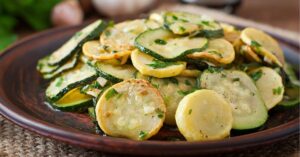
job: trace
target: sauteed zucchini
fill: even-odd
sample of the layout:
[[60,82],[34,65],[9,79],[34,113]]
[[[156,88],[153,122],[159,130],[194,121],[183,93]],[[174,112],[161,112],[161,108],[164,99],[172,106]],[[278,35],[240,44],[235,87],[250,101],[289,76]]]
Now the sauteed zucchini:
[[278,105],[291,108],[300,104],[299,93],[300,84],[292,66],[285,62],[283,53],[277,41],[264,32],[255,28],[249,28],[239,29],[227,23],[220,23],[209,17],[185,12],[166,11],[161,13],[153,13],[146,19],[129,20],[115,24],[98,20],[82,29],[56,51],[38,61],[37,68],[42,77],[50,81],[45,93],[48,102],[56,109],[69,112],[84,112],[90,114],[97,127],[102,129],[103,133],[109,136],[128,138],[134,140],[147,140],[157,134],[163,125],[167,125],[166,129],[171,127],[173,131],[178,129],[187,141],[217,140],[229,137],[231,130],[243,130],[254,131],[264,125],[268,118],[268,114]]

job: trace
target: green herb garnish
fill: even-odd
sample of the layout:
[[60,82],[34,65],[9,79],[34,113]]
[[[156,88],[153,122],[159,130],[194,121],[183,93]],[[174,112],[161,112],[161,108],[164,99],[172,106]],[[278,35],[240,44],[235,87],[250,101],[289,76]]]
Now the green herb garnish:
[[252,40],[251,42],[251,46],[256,47],[261,47],[261,43],[260,45],[257,41]]
[[162,45],[166,45],[168,43],[164,40],[160,39],[156,39],[154,42],[157,44]]
[[191,115],[192,111],[192,109],[189,109],[189,110],[188,114]]
[[184,90],[179,90],[176,92],[180,95],[185,96],[195,91],[197,89],[193,89],[192,90],[182,91]]
[[174,15],[172,15],[173,20],[178,20],[178,17]]
[[143,140],[144,138],[145,140],[145,137],[149,134],[147,132],[141,131],[140,130],[139,137],[139,138]]
[[64,79],[62,78],[64,77],[59,77],[58,80],[55,85],[56,87],[60,87],[62,84]]
[[178,80],[176,78],[172,77],[168,78],[169,81],[174,84],[178,85]]
[[108,37],[112,34],[111,33],[109,30],[105,30],[107,31],[104,31],[105,36]]
[[282,92],[282,87],[278,87],[273,89],[272,88],[273,94],[274,95],[280,95]]
[[262,70],[260,70],[256,72],[250,74],[250,77],[255,81],[259,80],[261,77],[263,73],[262,74]]
[[164,112],[158,108],[154,111],[156,111],[158,118],[160,118],[160,119],[164,117]]
[[189,80],[185,80],[185,84],[188,86],[191,86],[192,85],[190,81]]
[[218,73],[222,71],[224,69],[222,68],[218,68],[210,66],[209,66],[207,70],[211,73],[216,73],[214,72]]
[[179,28],[181,32],[185,32],[186,29],[184,27],[180,26]]
[[105,96],[106,100],[108,100],[113,97],[117,95],[119,93],[113,88],[111,88],[107,93]]
[[240,78],[233,78],[232,80],[233,82],[240,81]]
[[175,65],[179,63],[171,62],[166,62],[155,59],[152,61],[152,63],[146,65],[153,67],[155,69],[163,68],[174,65]]

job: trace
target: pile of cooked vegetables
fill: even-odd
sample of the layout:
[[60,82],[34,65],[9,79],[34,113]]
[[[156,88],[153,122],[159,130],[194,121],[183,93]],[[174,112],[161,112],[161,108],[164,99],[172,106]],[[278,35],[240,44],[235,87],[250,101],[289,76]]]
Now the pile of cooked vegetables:
[[285,62],[283,53],[277,41],[263,31],[252,28],[247,28],[240,30],[231,25],[217,22],[210,17],[183,12],[165,12],[151,14],[148,19],[141,19],[126,21],[117,24],[109,23],[99,20],[89,25],[78,32],[56,51],[38,61],[37,69],[45,79],[50,79],[51,81],[45,92],[47,100],[53,107],[63,111],[88,112],[96,123],[106,135],[118,137],[123,137],[135,140],[146,140],[157,134],[163,124],[177,126],[181,134],[189,141],[215,140],[229,137],[231,129],[240,130],[253,129],[261,126],[267,121],[268,111],[277,105],[290,107],[299,105],[299,90],[300,84],[291,66]]

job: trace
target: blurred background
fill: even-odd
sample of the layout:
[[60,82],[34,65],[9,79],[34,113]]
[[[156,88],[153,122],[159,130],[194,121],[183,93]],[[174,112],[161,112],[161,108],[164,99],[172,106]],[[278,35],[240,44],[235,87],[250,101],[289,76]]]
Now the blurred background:
[[131,17],[131,18],[140,16],[162,5],[181,4],[188,4],[206,7],[224,12],[224,14],[232,14],[243,18],[248,19],[295,32],[299,34],[299,0],[0,0],[0,53],[8,46],[16,41],[40,31],[41,31],[55,27],[61,27],[71,25],[76,25],[80,23],[98,18],[117,19],[125,19]]

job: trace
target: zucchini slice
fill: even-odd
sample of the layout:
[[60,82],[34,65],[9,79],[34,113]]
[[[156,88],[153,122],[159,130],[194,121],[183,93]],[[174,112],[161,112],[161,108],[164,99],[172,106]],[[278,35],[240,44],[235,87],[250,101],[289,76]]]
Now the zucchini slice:
[[57,101],[51,104],[53,107],[62,111],[75,111],[79,112],[84,110],[91,106],[92,106],[92,97],[88,95],[81,93],[80,88],[76,88],[74,89],[73,89],[67,93],[61,98]]
[[59,67],[54,71],[50,73],[43,74],[43,78],[46,79],[51,79],[55,77],[63,72],[71,69],[75,67],[78,62],[79,58],[79,53],[76,54],[68,61]]
[[195,37],[196,38],[182,37],[178,36],[173,34],[173,33],[163,28],[159,28],[157,29],[149,30],[142,33],[135,39],[135,45],[139,50],[148,54],[154,57],[155,58],[162,60],[177,60],[182,58],[186,55],[195,52],[199,52],[205,49],[209,41],[205,38]]
[[246,44],[250,46],[251,46],[256,53],[263,56],[265,61],[267,61],[269,64],[271,61],[271,64],[274,63],[281,67],[285,62],[285,61],[282,49],[280,47],[277,41],[267,34],[260,30],[258,30],[254,28],[245,28],[241,33],[241,40]]
[[122,22],[117,24],[112,27],[109,27],[101,34],[100,39],[100,43],[105,46],[108,50],[117,52],[117,53],[125,51],[130,51],[136,48],[134,46],[134,41],[137,36],[141,33],[145,31],[150,28],[146,25],[146,20],[144,19],[139,19],[135,20]]
[[148,79],[151,84],[158,89],[160,93],[163,98],[166,105],[166,114],[165,123],[171,125],[176,125],[175,118],[175,113],[179,103],[183,97],[188,94],[192,92],[194,92],[196,85],[196,80],[195,78],[185,77],[174,77],[161,79],[152,77]]
[[94,41],[89,41],[83,44],[82,51],[84,55],[90,58],[97,60],[105,60],[116,59],[120,58],[124,56],[128,56],[131,52],[132,51],[124,51],[116,52],[107,50],[105,46],[101,45],[99,41],[97,40],[92,40]]
[[164,22],[167,27],[175,34],[181,35],[186,34],[190,34],[194,32],[197,32],[197,34],[210,38],[215,38],[222,37],[223,35],[223,30],[219,23],[215,21],[211,18],[203,15],[197,15],[185,12],[165,12],[164,15]]
[[51,73],[58,69],[60,67],[57,65],[53,65],[55,66],[48,65],[49,57],[50,57],[49,55],[44,57],[43,58],[38,60],[37,66],[36,69],[42,74],[46,74]]
[[240,47],[240,51],[248,60],[256,62],[261,63],[262,61],[257,54],[253,51],[251,47],[247,45],[243,45]]
[[157,89],[151,86],[151,84],[144,80],[133,79],[129,79],[114,85],[105,91],[97,103],[96,108],[96,115],[98,123],[101,129],[108,135],[116,137],[123,137],[135,140],[145,140],[151,137],[157,133],[162,126],[164,121],[165,117],[166,108],[163,100]]
[[219,94],[212,90],[203,89],[194,92],[190,94],[183,98],[180,102],[175,116],[177,125],[179,130],[188,141],[196,141],[213,140],[222,139],[230,135],[230,131],[232,127],[233,121],[232,110],[230,104]]
[[70,39],[63,45],[58,49],[50,55],[48,62],[49,65],[60,65],[64,63],[72,57],[75,53],[80,51],[83,43],[89,40],[95,39],[95,38],[99,36],[99,34],[103,31],[106,26],[106,24],[105,22],[101,20],[98,20],[96,21],[84,28],[78,32]]
[[232,25],[225,23],[220,23],[221,27],[223,28],[224,34],[224,39],[225,39],[231,43],[233,44],[235,41],[239,40],[241,32],[241,31],[237,29],[237,28]]
[[153,77],[162,78],[175,76],[179,74],[184,70],[186,66],[186,62],[166,62],[156,59],[151,56],[141,52],[138,50],[136,50],[132,52],[131,57],[132,63],[137,70],[144,75],[155,76]]
[[134,78],[134,76],[137,70],[131,65],[127,64],[119,66],[105,63],[100,62],[96,62],[94,65],[95,69],[98,71],[99,75],[108,80],[114,82],[114,83],[119,82],[126,79]]
[[255,83],[261,95],[263,100],[264,100],[265,104],[268,109],[269,110],[279,103],[283,98],[284,88],[281,76],[274,70],[270,68],[266,67],[261,67],[250,72],[250,75],[257,76],[259,75],[261,77],[257,78],[257,79]]
[[86,64],[78,64],[75,68],[75,69],[68,71],[64,73],[59,77],[53,80],[47,88],[46,91],[46,96],[49,100],[54,102],[58,100],[62,97],[69,91],[79,86],[81,86],[87,84],[91,82],[97,78],[97,74],[95,70],[91,67]]
[[206,70],[201,76],[200,80],[202,88],[209,89],[213,90],[220,94],[229,102],[232,107],[234,120],[233,128],[238,130],[251,129],[256,128],[262,125],[266,122],[268,116],[267,109],[263,101],[257,88],[251,78],[245,73],[241,71],[233,70],[214,71],[210,70]]
[[221,64],[228,64],[232,62],[234,60],[235,56],[235,52],[233,47],[231,43],[224,39],[220,38],[218,39],[214,39],[209,41],[208,43],[208,47],[204,50],[200,52],[195,52],[188,55],[186,56],[193,59],[202,59],[200,58],[212,60]]

